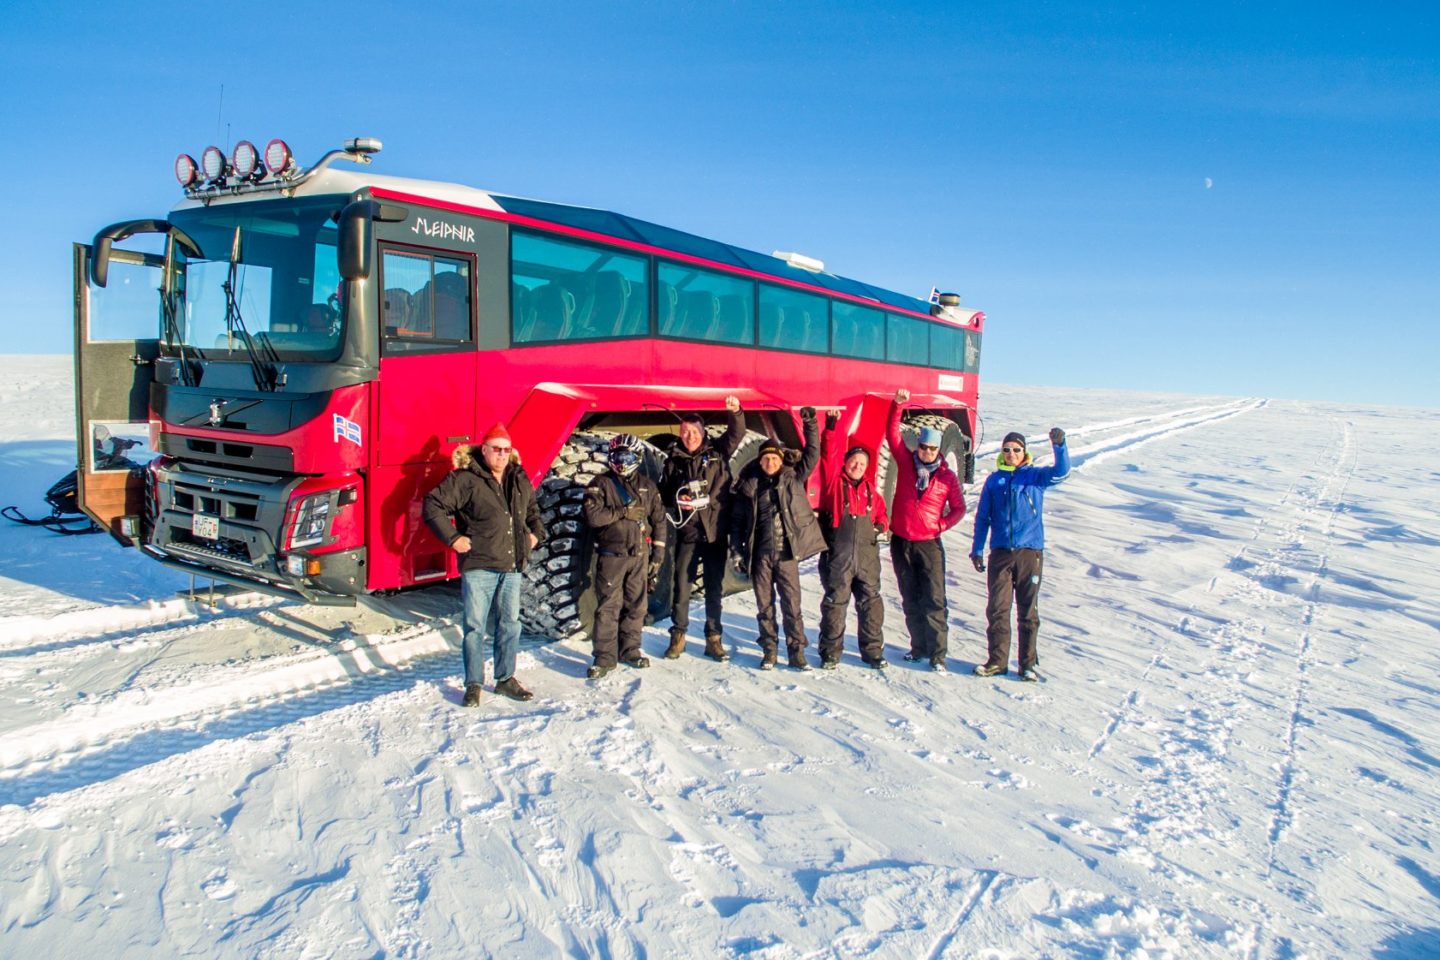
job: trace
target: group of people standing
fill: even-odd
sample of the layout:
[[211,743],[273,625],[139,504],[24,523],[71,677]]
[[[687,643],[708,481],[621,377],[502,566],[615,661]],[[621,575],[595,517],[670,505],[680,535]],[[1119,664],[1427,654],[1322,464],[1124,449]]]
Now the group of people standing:
[[[711,440],[698,413],[685,416],[657,483],[640,471],[643,444],[629,433],[613,436],[606,451],[607,469],[585,489],[581,514],[594,536],[596,607],[592,627],[593,661],[586,676],[597,680],[623,664],[639,669],[651,666],[640,645],[648,602],[670,553],[671,630],[665,658],[678,659],[687,645],[692,584],[703,576],[705,612],[703,655],[720,663],[729,660],[722,631],[723,584],[727,563],[750,580],[755,596],[762,671],[776,668],[782,629],[790,669],[809,670],[798,565],[817,555],[823,591],[818,648],[822,669],[839,666],[849,604],[856,606],[860,660],[873,669],[885,669],[879,544],[887,536],[911,645],[903,657],[944,672],[948,646],[943,535],[967,513],[961,481],[941,456],[942,433],[922,426],[913,452],[904,444],[900,423],[910,392],[900,389],[890,407],[886,430],[896,482],[890,512],[869,470],[875,453],[862,445],[845,446],[834,412],[827,415],[823,435],[815,408],[801,408],[802,446],[792,451],[773,438],[762,441],[754,460],[732,477],[729,462],[746,437],[739,398],[726,397],[727,430]],[[483,640],[488,621],[495,621],[495,691],[518,701],[533,697],[514,676],[518,640],[520,583],[528,552],[545,536],[532,486],[514,456],[506,427],[495,425],[477,448],[458,448],[451,473],[425,498],[424,519],[432,531],[461,556],[466,706],[479,704],[484,671]],[[1021,679],[1038,680],[1035,642],[1043,549],[1042,494],[1068,474],[1069,460],[1063,430],[1051,429],[1054,465],[1034,467],[1021,434],[1008,434],[977,506],[971,561],[977,572],[988,572],[988,659],[973,672],[991,678],[1008,672],[1011,598],[1019,605],[1019,663]],[[818,513],[810,506],[806,485],[817,466],[823,469]]]

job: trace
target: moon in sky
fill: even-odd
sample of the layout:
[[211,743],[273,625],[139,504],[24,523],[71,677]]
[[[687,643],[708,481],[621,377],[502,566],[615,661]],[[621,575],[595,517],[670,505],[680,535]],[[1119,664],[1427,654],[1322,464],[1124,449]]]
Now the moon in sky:
[[1207,190],[1212,188],[1213,184],[1212,178],[1206,177],[1204,180],[1204,185]]

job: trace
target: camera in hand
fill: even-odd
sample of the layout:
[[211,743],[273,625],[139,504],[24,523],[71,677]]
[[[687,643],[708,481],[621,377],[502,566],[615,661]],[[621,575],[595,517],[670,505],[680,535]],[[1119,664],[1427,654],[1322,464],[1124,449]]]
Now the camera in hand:
[[683,485],[677,493],[676,499],[679,507],[683,510],[696,510],[703,509],[709,505],[710,499],[706,492],[706,485],[704,481],[698,479],[689,481]]

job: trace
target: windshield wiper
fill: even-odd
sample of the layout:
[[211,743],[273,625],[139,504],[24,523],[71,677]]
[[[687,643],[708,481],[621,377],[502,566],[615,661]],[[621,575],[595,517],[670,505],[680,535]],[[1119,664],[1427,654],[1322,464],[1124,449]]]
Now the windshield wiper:
[[[236,225],[226,280],[222,285],[226,300],[226,314],[225,319],[228,336],[233,339],[238,329],[250,361],[257,389],[273,392],[276,388],[277,371],[274,366],[261,359],[253,338],[246,327],[241,314],[236,286],[241,246],[241,228]],[[278,359],[278,354],[266,343],[269,352]]]

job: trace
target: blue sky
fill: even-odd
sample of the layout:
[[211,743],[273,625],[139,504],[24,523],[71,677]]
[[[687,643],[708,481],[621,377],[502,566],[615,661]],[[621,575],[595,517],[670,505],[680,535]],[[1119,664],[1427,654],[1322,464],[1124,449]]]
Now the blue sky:
[[1440,9],[1433,4],[1111,5],[1087,3],[500,3],[220,5],[55,5],[13,0],[0,11],[0,167],[11,228],[0,239],[0,352],[70,351],[70,246],[111,221],[161,214],[181,196],[170,171],[175,153],[283,135],[306,164],[354,134],[384,139],[376,172],[447,180],[539,198],[608,208],[760,250],[797,250],[824,259],[830,270],[920,296],[936,284],[988,313],[981,381],[1440,406],[1432,372],[1440,340]]

